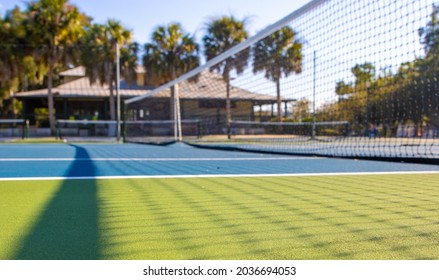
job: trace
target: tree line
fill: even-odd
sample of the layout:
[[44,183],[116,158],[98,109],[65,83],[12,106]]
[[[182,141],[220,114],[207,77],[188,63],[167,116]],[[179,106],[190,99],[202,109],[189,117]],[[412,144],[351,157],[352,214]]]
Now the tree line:
[[423,46],[425,54],[412,61],[402,63],[394,74],[390,70],[378,74],[376,68],[371,62],[366,62],[353,66],[351,71],[354,78],[354,82],[340,81],[335,84],[335,91],[339,101],[326,104],[316,112],[317,119],[321,121],[348,121],[351,125],[352,132],[356,134],[369,134],[373,130],[377,130],[383,136],[397,136],[398,128],[410,126],[415,128],[414,135],[419,136],[424,136],[439,127],[439,17],[439,7],[434,5],[430,20],[424,28],[419,29],[420,42]]
[[[153,86],[158,86],[174,79],[200,65],[200,46],[193,35],[185,31],[181,24],[175,23],[159,26],[153,31],[149,42],[142,46],[132,40],[132,33],[119,20],[111,19],[104,23],[94,23],[92,19],[66,0],[37,0],[28,3],[26,9],[22,11],[17,7],[5,13],[4,17],[0,19],[0,99],[7,100],[12,92],[43,88],[48,88],[48,110],[50,127],[54,132],[55,124],[54,104],[52,88],[59,83],[58,73],[71,67],[81,65],[85,67],[87,76],[92,83],[108,84],[110,88],[110,119],[115,119],[115,96],[114,92],[116,77],[116,42],[120,48],[120,63],[121,75],[128,83],[134,79],[139,52],[143,49],[142,62],[146,69],[145,84]],[[230,130],[231,111],[230,106],[230,74],[233,70],[240,75],[248,65],[251,53],[255,53],[252,67],[255,73],[264,72],[266,78],[276,83],[278,96],[278,113],[280,122],[282,113],[279,81],[282,77],[295,73],[300,73],[302,60],[301,45],[297,38],[297,34],[289,27],[285,27],[257,44],[252,50],[248,49],[214,66],[211,70],[220,73],[227,85],[226,99],[227,123]],[[205,58],[209,60],[249,38],[247,19],[238,19],[233,16],[212,17],[206,24],[202,42]],[[11,112],[16,105],[11,103],[7,107],[3,101],[4,106],[0,106],[0,115]]]

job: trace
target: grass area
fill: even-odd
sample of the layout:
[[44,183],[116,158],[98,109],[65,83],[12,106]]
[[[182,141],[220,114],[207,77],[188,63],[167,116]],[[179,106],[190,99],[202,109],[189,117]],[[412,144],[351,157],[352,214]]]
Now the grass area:
[[439,259],[439,174],[425,175],[392,175],[293,177],[234,178],[160,179],[40,181],[23,181],[3,182],[0,188],[0,259]]
[[93,143],[93,144],[97,143],[112,144],[117,142],[115,139],[107,137],[98,137],[92,138],[82,137],[84,138],[79,137],[75,137],[63,139],[57,139],[54,137],[42,137],[40,138],[36,138],[20,139],[22,138],[9,139],[6,141],[1,142],[2,139],[0,137],[0,143],[3,144],[39,144],[74,143]]
[[63,140],[59,139],[57,139],[54,137],[43,137],[39,138],[32,138],[24,139],[18,138],[10,139],[6,142],[2,142],[2,143],[21,144],[43,144],[48,143],[46,144],[57,143],[63,143]]

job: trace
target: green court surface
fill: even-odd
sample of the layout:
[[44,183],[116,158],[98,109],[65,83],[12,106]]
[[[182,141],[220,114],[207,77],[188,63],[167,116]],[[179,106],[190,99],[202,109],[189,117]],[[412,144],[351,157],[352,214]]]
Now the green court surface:
[[0,210],[0,259],[186,259],[258,259],[262,260],[285,259],[439,259],[439,174],[356,175],[325,176],[204,178],[118,179],[27,181],[9,181],[1,183]]

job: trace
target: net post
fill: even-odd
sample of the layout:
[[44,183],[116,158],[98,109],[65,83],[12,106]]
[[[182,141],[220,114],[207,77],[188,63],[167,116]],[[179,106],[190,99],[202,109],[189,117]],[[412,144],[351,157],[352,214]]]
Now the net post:
[[117,111],[117,119],[116,117],[117,122],[116,127],[117,137],[117,141],[119,144],[121,137],[121,109],[120,88],[120,52],[119,45],[116,41],[116,85]]
[[22,125],[22,137],[21,137],[23,141],[25,138],[25,121]]
[[29,120],[25,119],[24,121],[23,119],[22,130],[22,140],[28,139],[28,134]]
[[55,138],[56,140],[60,139],[60,131],[58,119],[55,124],[56,133],[55,134]]
[[122,118],[123,116],[122,123],[122,139],[123,143],[126,143],[126,114],[127,112],[126,103],[123,103],[122,106]]
[[201,123],[198,119],[197,124],[197,138],[200,139],[202,138],[202,130]]
[[230,78],[230,74],[227,74],[226,83],[226,121],[227,139],[230,140],[231,138],[232,130],[232,126],[231,105],[230,95],[231,87],[230,83],[231,79]]
[[316,100],[315,96],[316,98],[316,52],[314,49],[313,54],[313,106],[312,125],[312,140],[315,140],[316,136],[316,114],[316,106],[315,104]]
[[172,96],[174,105],[173,103],[174,114],[173,118],[174,126],[174,141],[178,142],[182,142],[182,138],[181,119],[180,103],[179,92],[179,88],[178,84],[174,84],[176,85],[173,85],[173,98]]

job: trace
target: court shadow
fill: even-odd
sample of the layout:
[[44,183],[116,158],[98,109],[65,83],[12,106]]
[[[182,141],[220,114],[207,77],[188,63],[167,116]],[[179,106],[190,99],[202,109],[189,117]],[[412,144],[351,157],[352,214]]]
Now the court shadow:
[[[38,219],[33,228],[23,242],[21,248],[16,255],[16,259],[37,260],[70,260],[99,259],[98,213],[97,196],[97,187],[95,179],[81,180],[64,180]],[[94,177],[96,174],[96,170],[86,149],[80,146],[74,145],[70,145],[76,149],[74,161],[64,176],[69,177]]]

